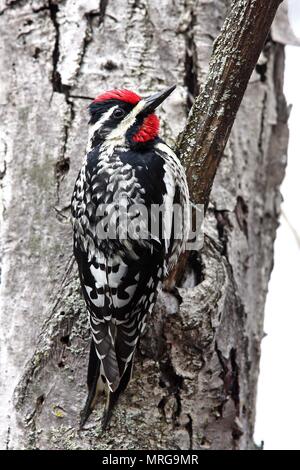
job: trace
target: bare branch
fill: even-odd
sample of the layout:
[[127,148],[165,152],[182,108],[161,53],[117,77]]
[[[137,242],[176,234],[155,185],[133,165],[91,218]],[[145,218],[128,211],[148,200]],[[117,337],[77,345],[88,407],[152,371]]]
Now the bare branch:
[[[186,126],[178,145],[178,150],[186,168],[191,200],[197,204],[203,204],[206,211],[213,182],[222,155],[229,137],[231,129],[251,75],[264,45],[277,10],[282,0],[233,0],[230,11],[225,21],[220,34],[215,43],[214,49],[210,62],[207,79],[195,101],[188,118]],[[165,283],[165,290],[171,290],[175,284],[180,284],[185,268],[189,253],[183,253],[177,265]]]
[[226,19],[220,34],[216,41],[210,63],[207,79],[191,110],[185,130],[179,143],[179,152],[186,166],[191,198],[193,202],[207,206],[211,189],[216,172],[238,110],[249,80],[265,42],[277,10],[282,0],[233,0],[230,11]]

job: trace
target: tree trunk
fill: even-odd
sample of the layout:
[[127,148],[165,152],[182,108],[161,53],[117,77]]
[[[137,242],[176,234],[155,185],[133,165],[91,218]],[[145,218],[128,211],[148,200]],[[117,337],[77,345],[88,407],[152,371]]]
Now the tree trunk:
[[138,351],[132,382],[121,399],[106,433],[102,435],[100,421],[104,406],[99,403],[84,431],[78,432],[79,414],[86,396],[86,376],[90,333],[88,327],[86,310],[80,294],[76,268],[72,256],[72,232],[69,217],[70,200],[74,182],[84,154],[87,136],[86,98],[108,88],[125,87],[147,94],[159,85],[177,83],[177,90],[161,108],[162,134],[173,147],[178,133],[183,129],[189,108],[205,78],[214,41],[224,21],[229,0],[179,0],[85,1],[7,0],[0,10],[1,36],[1,150],[0,158],[1,258],[0,333],[1,337],[0,448],[78,449],[252,449],[256,391],[266,292],[273,261],[273,247],[281,201],[279,189],[286,163],[288,113],[283,93],[284,42],[293,40],[287,26],[283,8],[268,40],[250,82],[215,180],[206,216],[204,249],[190,257],[183,286],[179,288],[182,304],[170,293],[161,293]]

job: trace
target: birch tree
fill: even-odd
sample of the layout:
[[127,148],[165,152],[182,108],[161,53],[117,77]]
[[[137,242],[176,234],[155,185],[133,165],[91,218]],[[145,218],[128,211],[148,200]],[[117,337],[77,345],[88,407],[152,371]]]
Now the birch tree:
[[[264,307],[273,260],[273,248],[281,202],[280,187],[286,165],[288,108],[283,94],[284,43],[297,43],[288,26],[285,2],[280,10],[269,34],[267,20],[271,22],[280,1],[270,1],[269,17],[260,18],[260,29],[252,34],[250,20],[254,7],[265,2],[254,0],[119,0],[114,2],[107,0],[8,0],[0,2],[1,45],[0,90],[1,135],[0,146],[0,201],[1,239],[0,330],[1,334],[0,433],[1,449],[253,449],[256,391],[263,326]],[[70,197],[86,146],[88,100],[105,89],[125,87],[146,95],[172,83],[178,88],[160,109],[161,133],[171,146],[179,145],[188,172],[192,197],[206,205],[204,245],[202,251],[190,253],[184,262],[177,295],[166,290],[161,293],[138,350],[132,382],[121,399],[106,433],[101,430],[102,403],[98,405],[84,430],[78,431],[79,416],[86,394],[86,375],[90,334],[72,254],[72,232],[70,222]],[[228,59],[238,62],[231,49],[241,37],[247,46],[245,30],[257,50],[256,34],[265,32],[258,60],[248,47],[248,59],[237,75],[232,67],[224,75],[216,73]],[[211,147],[205,136],[203,118],[213,100],[213,120],[205,130],[214,133]],[[235,115],[247,83],[247,88],[227,144],[224,149]],[[248,14],[235,23],[230,22],[239,11]],[[200,98],[196,100],[186,128],[188,113],[201,89]],[[201,165],[211,155],[210,165]],[[196,143],[191,135],[194,122]],[[220,95],[224,100],[224,117]],[[221,39],[215,42],[222,28]]]

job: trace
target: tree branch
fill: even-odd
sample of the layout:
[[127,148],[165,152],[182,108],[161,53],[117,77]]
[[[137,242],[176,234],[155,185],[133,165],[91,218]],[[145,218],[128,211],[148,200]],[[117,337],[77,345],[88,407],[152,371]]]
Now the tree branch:
[[[264,45],[277,10],[282,0],[232,0],[231,8],[220,33],[215,42],[213,53],[211,57],[207,79],[195,101],[188,118],[187,124],[178,144],[178,150],[186,169],[191,201],[195,203],[204,205],[204,213],[207,208],[210,194],[217,169],[240,105],[250,78]],[[185,253],[181,257],[177,265],[165,283],[165,289],[170,290],[176,284],[180,284],[185,268],[189,253]]]
[[220,34],[215,43],[210,63],[207,79],[191,110],[186,126],[179,143],[179,152],[186,167],[191,199],[195,203],[204,205],[206,210],[215,175],[237,113],[251,75],[264,45],[277,10],[282,0],[233,0],[230,11],[226,19]]

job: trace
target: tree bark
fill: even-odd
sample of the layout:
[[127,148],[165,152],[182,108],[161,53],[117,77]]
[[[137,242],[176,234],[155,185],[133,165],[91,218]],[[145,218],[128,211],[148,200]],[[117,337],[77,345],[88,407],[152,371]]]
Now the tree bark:
[[207,212],[204,249],[190,257],[183,286],[179,289],[182,304],[171,293],[161,293],[138,351],[133,380],[120,401],[108,431],[102,435],[100,422],[103,406],[99,404],[84,431],[78,432],[79,413],[85,398],[89,335],[86,310],[80,295],[77,273],[72,258],[72,236],[69,218],[70,197],[85,148],[87,131],[86,96],[93,96],[106,88],[127,87],[146,94],[163,84],[178,83],[177,90],[161,109],[162,134],[173,146],[179,132],[183,129],[190,106],[206,76],[213,43],[221,28],[230,2],[218,0],[84,1],[10,0],[0,7],[1,38],[1,143],[0,166],[1,241],[0,330],[1,335],[0,444],[1,448],[82,449],[254,449],[253,435],[256,390],[265,298],[273,260],[273,247],[281,201],[279,189],[286,163],[288,111],[282,91],[285,32],[275,24],[251,79],[216,176]]

